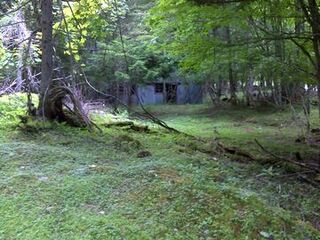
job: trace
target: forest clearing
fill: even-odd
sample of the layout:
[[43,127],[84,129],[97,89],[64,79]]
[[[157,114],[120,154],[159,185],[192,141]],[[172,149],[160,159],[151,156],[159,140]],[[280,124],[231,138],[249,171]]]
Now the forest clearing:
[[[85,129],[79,129],[55,123],[43,123],[31,122],[23,125],[17,115],[23,110],[24,104],[19,96],[11,96],[9,100],[0,97],[1,111],[5,107],[9,117],[0,124],[1,189],[0,226],[2,239],[14,239],[18,236],[25,239],[212,239],[319,239],[319,188],[313,186],[302,177],[306,171],[296,171],[293,166],[274,165],[274,162],[268,162],[269,156],[252,143],[255,138],[275,153],[290,158],[293,151],[300,151],[303,157],[318,153],[318,148],[302,143],[295,143],[295,139],[300,133],[289,112],[275,112],[271,109],[260,112],[250,109],[243,116],[243,109],[222,109],[212,113],[211,105],[167,106],[151,106],[152,110],[164,118],[171,125],[182,131],[205,139],[205,144],[187,136],[166,131],[150,124],[150,132],[137,132],[125,126],[107,126],[111,123],[127,121],[126,115],[117,118],[110,114],[104,116],[98,115],[94,116],[103,132],[90,133]],[[211,141],[217,137],[226,144],[249,150],[261,163],[236,156],[221,154],[212,155],[202,151],[213,147]],[[148,123],[139,121],[138,126]]]
[[253,240],[320,240],[320,0],[76,0],[0,0],[0,239],[38,240],[55,239],[64,240],[79,239],[106,240],[110,239]]

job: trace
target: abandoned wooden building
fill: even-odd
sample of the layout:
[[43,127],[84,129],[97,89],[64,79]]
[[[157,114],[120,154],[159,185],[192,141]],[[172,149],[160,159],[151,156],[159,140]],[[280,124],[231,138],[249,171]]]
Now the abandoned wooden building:
[[[182,82],[156,82],[156,83],[145,85],[139,85],[137,88],[136,93],[140,99],[143,104],[186,104],[198,104],[202,103],[202,86],[191,83],[187,84]],[[134,96],[135,99],[137,96]]]
[[[112,103],[115,99],[120,99],[122,103],[139,104],[139,100],[143,104],[147,105],[164,104],[201,104],[203,101],[203,92],[204,86],[198,83],[187,81],[180,77],[176,73],[172,73],[168,78],[164,79],[158,79],[153,82],[136,84],[135,86],[135,90],[129,94],[128,84],[124,83],[120,84],[119,83],[106,85],[106,92],[110,95],[116,98],[111,97],[110,99]],[[130,95],[130,101],[128,100]]]

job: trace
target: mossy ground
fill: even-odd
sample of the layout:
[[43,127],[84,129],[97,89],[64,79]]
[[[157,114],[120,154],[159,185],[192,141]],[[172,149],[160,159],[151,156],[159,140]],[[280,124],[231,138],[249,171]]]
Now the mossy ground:
[[[0,239],[159,239],[320,239],[319,218],[320,220],[319,190],[307,184],[288,177],[285,169],[274,167],[253,162],[241,163],[222,156],[211,156],[200,152],[191,147],[193,143],[187,137],[166,132],[157,128],[148,133],[140,133],[120,128],[102,128],[104,133],[91,133],[84,129],[73,128],[59,124],[30,123],[27,127],[20,125],[16,115],[24,111],[18,100],[0,101]],[[297,147],[291,141],[297,132],[283,131],[284,135],[273,133],[273,126],[268,127],[270,114],[246,111],[244,116],[242,110],[226,110],[214,113],[208,112],[206,106],[161,106],[154,109],[169,123],[183,131],[208,138],[215,137],[215,130],[220,133],[219,138],[230,144],[234,143],[254,149],[248,142],[254,137],[263,139],[269,137],[276,147],[278,141],[285,141],[292,148]],[[286,113],[273,113],[279,116],[279,121],[272,117],[273,121],[278,124],[289,117]],[[153,155],[138,159],[137,154],[142,151],[149,151]],[[110,116],[98,116],[101,127],[105,121],[110,121]],[[255,119],[256,123],[242,121],[250,118]],[[170,114],[161,115],[162,110]],[[310,153],[316,150],[310,147]],[[289,151],[284,147],[283,152]],[[254,130],[247,131],[247,127]]]

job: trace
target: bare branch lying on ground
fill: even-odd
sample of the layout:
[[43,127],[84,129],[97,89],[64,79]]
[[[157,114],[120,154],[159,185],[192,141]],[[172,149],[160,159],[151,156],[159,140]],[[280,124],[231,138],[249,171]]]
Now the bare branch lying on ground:
[[320,173],[320,170],[314,167],[312,167],[305,163],[295,161],[291,159],[285,158],[277,155],[268,150],[256,139],[255,138],[255,143],[259,146],[261,150],[269,155],[278,161],[284,162],[286,163],[290,163],[296,166],[298,166],[302,168],[310,170],[314,172]]

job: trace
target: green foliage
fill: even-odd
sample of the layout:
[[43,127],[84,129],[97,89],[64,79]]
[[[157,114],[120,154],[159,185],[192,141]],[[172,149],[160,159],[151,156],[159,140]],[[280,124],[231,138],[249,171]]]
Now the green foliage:
[[[92,82],[101,87],[111,83],[128,82],[137,83],[154,81],[158,78],[165,77],[172,71],[175,64],[173,60],[163,53],[149,47],[152,38],[144,22],[146,11],[149,7],[149,3],[142,2],[110,1],[95,0],[93,1],[81,1],[63,5],[65,20],[58,21],[55,25],[55,30],[59,35],[60,45],[63,50],[59,49],[59,54],[67,67],[71,61],[65,58],[69,55],[77,62],[81,63],[86,73]],[[77,66],[72,69],[77,71]]]
[[219,8],[212,6],[201,7],[193,4],[188,1],[159,1],[159,4],[154,8],[151,11],[149,22],[156,36],[160,38],[158,41],[164,49],[176,56],[181,56],[181,60],[182,66],[186,69],[191,69],[200,71],[209,66],[213,66],[215,61],[217,61],[214,56],[223,43],[223,39],[219,37],[214,37],[213,30],[219,27],[224,27],[230,24],[227,19],[231,14],[231,8]]
[[27,98],[25,94],[17,94],[15,95],[5,95],[1,97],[0,98],[0,126],[4,127],[7,123],[9,125],[13,124],[17,124],[20,120],[19,121],[19,116],[23,116],[26,114]]
[[[271,3],[264,1],[256,1],[248,3],[215,4],[201,5],[187,0],[175,1],[160,0],[150,12],[149,25],[152,29],[156,39],[156,47],[160,47],[172,55],[179,58],[181,67],[186,71],[195,71],[215,79],[223,78],[227,80],[230,63],[234,71],[243,82],[247,79],[250,68],[254,69],[257,80],[262,76],[271,81],[296,81],[310,82],[311,74],[314,70],[312,64],[297,45],[301,46],[312,55],[312,45],[310,41],[305,41],[305,32],[295,35],[296,26],[303,17],[301,12],[297,12],[297,7],[289,1],[275,1]],[[230,29],[230,39],[227,38],[226,29]],[[297,44],[293,44],[292,38]]]
[[63,19],[59,22],[56,23],[54,27],[56,31],[60,33],[61,43],[65,49],[65,54],[70,55],[77,61],[80,61],[82,51],[87,46],[85,45],[93,41],[102,41],[111,37],[117,29],[117,22],[127,14],[127,6],[125,1],[120,0],[112,2],[113,1],[95,0],[81,0],[81,1],[69,3],[63,6]]
[[[162,54],[153,51],[148,48],[148,39],[140,40],[132,40],[125,38],[125,47],[126,53],[123,53],[121,42],[117,39],[107,45],[103,44],[99,44],[98,47],[101,51],[86,55],[86,66],[85,68],[89,75],[98,82],[102,80],[106,83],[115,82],[125,82],[129,81],[136,83],[143,83],[150,81],[154,81],[158,78],[167,77],[169,73],[173,71],[174,61],[168,57]],[[129,71],[127,73],[127,66]]]

